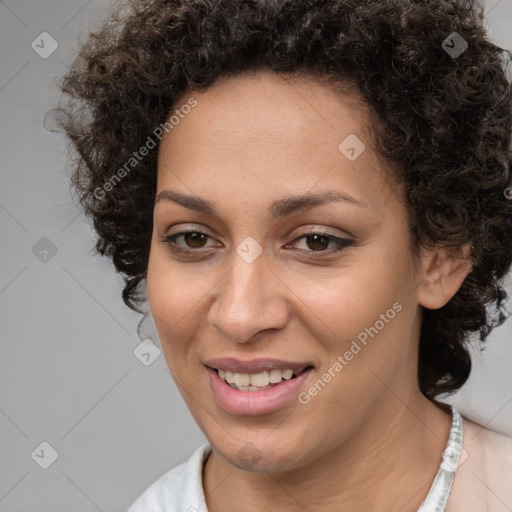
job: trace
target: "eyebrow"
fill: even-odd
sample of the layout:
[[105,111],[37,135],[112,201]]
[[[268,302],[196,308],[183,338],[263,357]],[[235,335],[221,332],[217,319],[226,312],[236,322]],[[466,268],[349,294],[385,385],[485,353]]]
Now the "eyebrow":
[[[293,213],[329,203],[334,202],[343,202],[355,205],[361,207],[366,207],[367,205],[355,198],[344,193],[333,191],[323,193],[286,196],[274,202],[269,206],[268,210],[272,217],[286,217]],[[174,202],[188,209],[211,216],[220,217],[214,205],[210,202],[195,196],[188,195],[172,190],[162,190],[157,197],[155,203],[164,200]]]

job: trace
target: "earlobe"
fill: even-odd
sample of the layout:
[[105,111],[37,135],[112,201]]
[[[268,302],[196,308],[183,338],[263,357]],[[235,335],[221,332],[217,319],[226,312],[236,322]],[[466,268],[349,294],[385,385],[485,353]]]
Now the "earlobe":
[[429,309],[438,309],[444,306],[455,294],[459,289],[467,275],[471,272],[472,268],[470,247],[467,245],[458,248],[438,247],[431,249],[425,249],[422,258],[422,270],[418,292],[418,300],[421,305]]

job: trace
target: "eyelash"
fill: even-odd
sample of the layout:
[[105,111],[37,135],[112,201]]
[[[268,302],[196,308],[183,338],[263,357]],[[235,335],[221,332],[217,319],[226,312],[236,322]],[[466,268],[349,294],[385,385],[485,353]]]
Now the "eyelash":
[[[292,241],[295,242],[308,236],[319,235],[327,238],[329,242],[333,242],[338,246],[334,248],[316,251],[310,250],[300,250],[311,254],[312,258],[323,257],[337,253],[350,246],[354,245],[354,241],[348,239],[342,238],[326,233],[319,231],[310,231],[301,235]],[[195,233],[211,238],[204,232],[197,230],[189,230],[176,233],[172,235],[161,237],[161,242],[166,243],[172,252],[184,255],[197,255],[205,250],[204,248],[194,249],[186,249],[180,246],[176,243],[176,239],[185,235]]]

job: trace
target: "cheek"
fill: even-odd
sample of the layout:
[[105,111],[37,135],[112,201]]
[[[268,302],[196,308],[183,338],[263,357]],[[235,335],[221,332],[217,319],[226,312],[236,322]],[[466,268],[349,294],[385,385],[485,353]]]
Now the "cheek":
[[187,308],[187,304],[186,295],[188,288],[183,285],[183,274],[174,270],[170,261],[159,247],[152,246],[148,263],[147,278],[147,296],[154,320],[160,339],[163,345],[171,330],[180,327],[179,319],[183,317]]
[[415,361],[410,348],[416,313],[414,298],[410,291],[412,277],[407,271],[407,262],[402,258],[383,258],[381,253],[380,258],[366,258],[344,270],[332,274],[322,282],[314,279],[295,280],[294,291],[298,297],[303,298],[300,316],[308,321],[306,328],[324,352],[319,378],[325,373],[329,389],[315,405],[336,403],[340,394],[344,396],[343,400],[347,407],[356,407],[358,400],[370,389],[379,390],[383,387],[376,375],[380,376],[384,382],[389,382]]
[[[364,263],[363,261],[329,273],[321,277],[316,272],[303,273],[299,280],[296,275],[290,275],[286,281],[293,292],[294,301],[299,310],[302,321],[308,322],[308,328],[315,333],[316,338],[331,343],[335,342],[334,348],[342,349],[345,342],[349,342],[377,322],[380,328],[382,322],[387,320],[386,326],[395,320],[397,305],[393,310],[393,303],[402,302],[408,285],[403,272],[393,271],[383,263],[381,258],[379,263]],[[380,318],[384,314],[384,321]]]
[[[164,351],[177,351],[186,348],[186,341],[193,339],[206,315],[206,303],[208,292],[215,284],[216,280],[211,277],[206,269],[203,273],[196,268],[192,270],[171,260],[165,250],[159,247],[152,247],[148,263],[147,280],[147,297],[158,334]],[[184,343],[177,343],[176,340],[184,340]]]

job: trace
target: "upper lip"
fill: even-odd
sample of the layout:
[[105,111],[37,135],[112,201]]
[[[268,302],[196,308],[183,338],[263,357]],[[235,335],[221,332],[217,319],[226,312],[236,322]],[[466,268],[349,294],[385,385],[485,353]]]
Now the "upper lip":
[[298,371],[309,366],[314,366],[309,362],[288,361],[270,358],[255,359],[246,361],[228,357],[211,359],[205,362],[205,365],[214,369],[221,369],[238,373],[258,373],[266,370],[277,369],[283,370],[290,369]]

